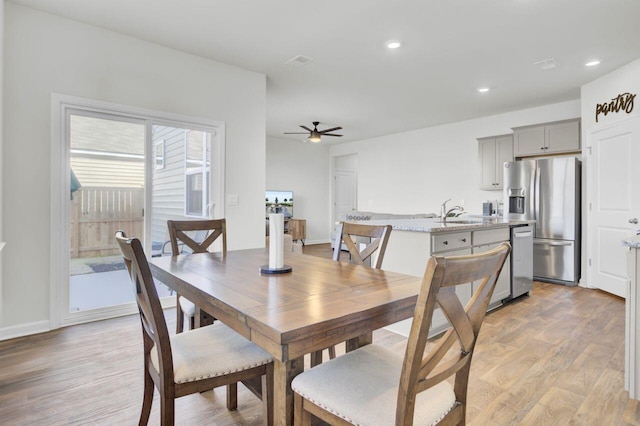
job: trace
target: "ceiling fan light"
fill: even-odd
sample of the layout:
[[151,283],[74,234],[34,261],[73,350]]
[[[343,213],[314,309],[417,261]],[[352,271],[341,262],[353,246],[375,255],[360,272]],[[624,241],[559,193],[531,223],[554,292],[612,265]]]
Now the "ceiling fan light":
[[321,135],[315,132],[312,132],[308,139],[311,143],[312,142],[316,143],[321,141]]

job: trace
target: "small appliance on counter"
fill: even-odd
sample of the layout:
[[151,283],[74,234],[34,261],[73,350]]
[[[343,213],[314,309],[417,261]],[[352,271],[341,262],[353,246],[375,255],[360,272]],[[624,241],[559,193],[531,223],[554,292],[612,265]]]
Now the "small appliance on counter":
[[581,162],[573,157],[560,157],[546,159],[517,161],[504,163],[504,218],[508,220],[536,220],[533,244],[533,277],[537,280],[573,286],[578,284],[580,276],[580,192]]
[[493,204],[490,202],[488,201],[483,203],[483,216],[491,216],[493,213]]
[[483,216],[497,216],[495,215],[501,216],[503,215],[502,208],[503,203],[498,200],[489,201],[483,202]]

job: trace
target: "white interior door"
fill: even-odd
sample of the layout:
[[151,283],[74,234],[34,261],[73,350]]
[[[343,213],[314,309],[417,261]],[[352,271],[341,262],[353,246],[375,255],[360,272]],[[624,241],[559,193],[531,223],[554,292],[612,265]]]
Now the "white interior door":
[[357,179],[356,172],[351,170],[336,170],[334,177],[335,186],[334,187],[334,222],[339,222],[343,213],[348,213],[356,210],[357,206]]
[[591,155],[589,159],[589,203],[588,220],[589,224],[588,241],[588,284],[621,297],[626,297],[627,270],[626,263],[626,250],[620,242],[640,229],[640,197],[638,197],[638,186],[640,179],[640,119],[634,119],[591,133],[589,137],[589,145],[591,149]]

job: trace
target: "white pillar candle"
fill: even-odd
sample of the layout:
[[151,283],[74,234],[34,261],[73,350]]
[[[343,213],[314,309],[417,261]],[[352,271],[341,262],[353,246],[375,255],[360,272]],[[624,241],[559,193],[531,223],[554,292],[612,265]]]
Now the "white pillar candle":
[[283,268],[284,264],[284,214],[269,214],[269,269],[276,269]]

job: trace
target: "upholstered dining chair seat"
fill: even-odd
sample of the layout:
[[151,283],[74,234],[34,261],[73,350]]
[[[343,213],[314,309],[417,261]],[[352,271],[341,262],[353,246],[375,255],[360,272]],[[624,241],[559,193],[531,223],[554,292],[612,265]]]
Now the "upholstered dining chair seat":
[[[266,352],[226,326],[218,322],[217,324],[170,336],[170,340],[173,357],[174,379],[175,383],[185,383],[198,380],[226,375],[271,363],[273,358]],[[158,355],[154,345],[150,355],[153,366],[158,372]]]
[[185,316],[190,317],[194,317],[195,315],[195,304],[189,300],[184,298],[185,297],[180,297],[178,300],[182,311]]
[[[395,424],[396,408],[403,357],[385,348],[375,345],[368,345],[317,366],[297,376],[292,383],[293,390],[320,407],[353,424],[366,426],[373,425],[387,426]],[[416,396],[414,425],[432,425],[438,423],[456,404],[455,395],[452,387],[448,382],[444,381]]]

